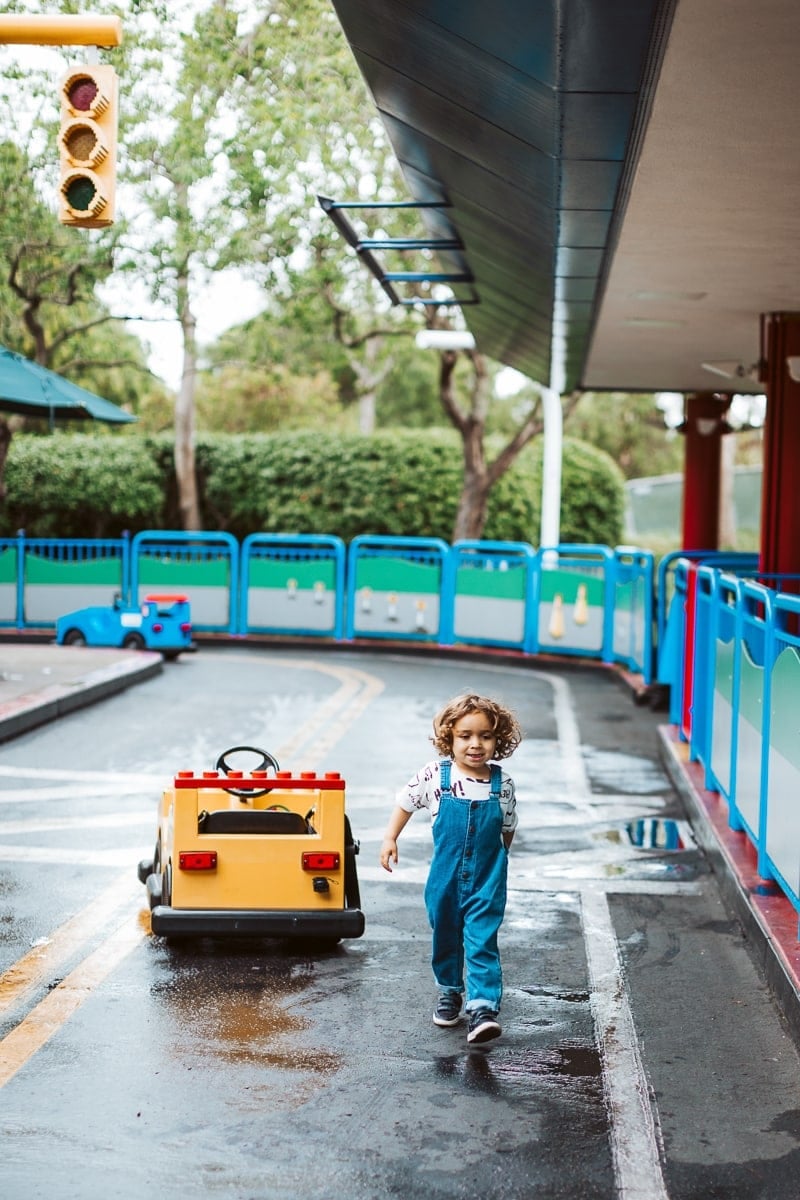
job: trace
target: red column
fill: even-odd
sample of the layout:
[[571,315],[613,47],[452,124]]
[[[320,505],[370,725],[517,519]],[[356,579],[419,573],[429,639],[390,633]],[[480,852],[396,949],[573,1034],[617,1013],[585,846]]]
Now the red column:
[[[764,458],[762,484],[760,567],[765,574],[800,574],[800,507],[797,497],[800,474],[800,313],[771,314],[765,318],[765,373],[767,404],[764,432]],[[787,582],[781,590],[798,591],[798,587]],[[798,359],[790,366],[797,379],[791,377],[789,359]]]
[[732,397],[715,393],[697,393],[686,396],[684,422],[681,429],[686,435],[682,516],[682,548],[686,550],[717,550],[719,543],[719,521],[721,462],[721,438],[728,427],[724,420]]

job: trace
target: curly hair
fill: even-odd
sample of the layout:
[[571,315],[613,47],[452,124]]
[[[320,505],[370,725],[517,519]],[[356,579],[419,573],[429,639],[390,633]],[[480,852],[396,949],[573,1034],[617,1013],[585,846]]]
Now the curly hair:
[[453,749],[453,728],[458,721],[472,712],[480,712],[488,718],[497,741],[493,758],[500,759],[509,757],[521,742],[522,734],[517,718],[508,708],[496,701],[476,694],[468,694],[453,698],[442,708],[433,721],[434,735],[431,739],[436,750],[442,755],[451,756]]

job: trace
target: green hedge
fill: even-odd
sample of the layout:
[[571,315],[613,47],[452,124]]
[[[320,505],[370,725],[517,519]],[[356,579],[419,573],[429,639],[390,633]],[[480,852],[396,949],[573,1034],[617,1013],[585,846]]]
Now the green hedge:
[[[198,439],[197,462],[204,529],[224,529],[241,538],[253,532],[331,533],[348,540],[359,534],[451,537],[463,473],[460,440],[448,430],[430,430],[366,436],[301,432],[266,435],[205,435]],[[179,528],[171,439],[133,436],[54,435],[49,437],[15,436],[6,466],[7,500],[0,508],[0,534],[7,537],[23,527],[30,536],[118,536],[123,529]],[[562,471],[562,541],[616,544],[621,536],[625,492],[621,473],[606,455],[585,444],[566,439]],[[541,484],[541,444],[529,447],[492,492],[484,538],[534,542],[538,539]]]

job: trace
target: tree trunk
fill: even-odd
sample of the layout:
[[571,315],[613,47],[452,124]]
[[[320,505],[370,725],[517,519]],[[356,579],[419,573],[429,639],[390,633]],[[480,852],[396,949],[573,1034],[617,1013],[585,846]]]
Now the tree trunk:
[[0,501],[5,500],[6,496],[5,471],[6,462],[12,439],[13,433],[10,423],[6,418],[0,418]]
[[445,411],[461,434],[464,466],[464,479],[452,535],[452,542],[465,539],[476,540],[481,538],[486,518],[489,494],[493,483],[486,461],[484,447],[485,426],[489,400],[489,377],[485,359],[479,354],[471,354],[474,371],[469,412],[465,412],[457,400],[453,384],[453,375],[457,358],[457,351],[445,351],[441,353],[440,370],[440,399]]
[[351,350],[349,358],[358,382],[358,393],[359,429],[360,433],[371,436],[375,432],[376,418],[376,398],[377,388],[391,368],[391,358],[380,368],[376,366],[384,339],[376,336],[367,338],[363,348],[363,359]]
[[373,390],[360,394],[358,402],[359,418],[359,429],[360,433],[371,436],[375,430],[376,398],[376,392]]
[[183,337],[183,364],[180,385],[175,407],[175,443],[174,454],[179,506],[182,528],[187,531],[197,531],[201,529],[196,472],[195,449],[195,392],[197,371],[196,322],[189,299],[188,278],[184,275],[178,280],[178,293],[180,320]]
[[488,481],[465,477],[464,484],[460,498],[452,535],[453,542],[461,540],[481,540],[486,519],[489,494]]

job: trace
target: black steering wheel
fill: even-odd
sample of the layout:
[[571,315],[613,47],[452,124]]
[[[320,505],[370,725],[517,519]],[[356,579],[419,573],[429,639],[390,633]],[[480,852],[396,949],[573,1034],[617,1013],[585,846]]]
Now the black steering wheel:
[[[228,762],[228,756],[244,753],[255,754],[259,760],[256,766],[252,767],[250,771],[267,771],[270,767],[277,773],[280,769],[278,762],[273,755],[259,748],[243,745],[230,748],[220,754],[215,764],[215,768],[222,771],[227,775],[233,770],[239,770]],[[266,794],[271,789],[267,787],[261,789],[241,789],[233,787],[224,787],[222,790],[246,800],[250,798]]]

